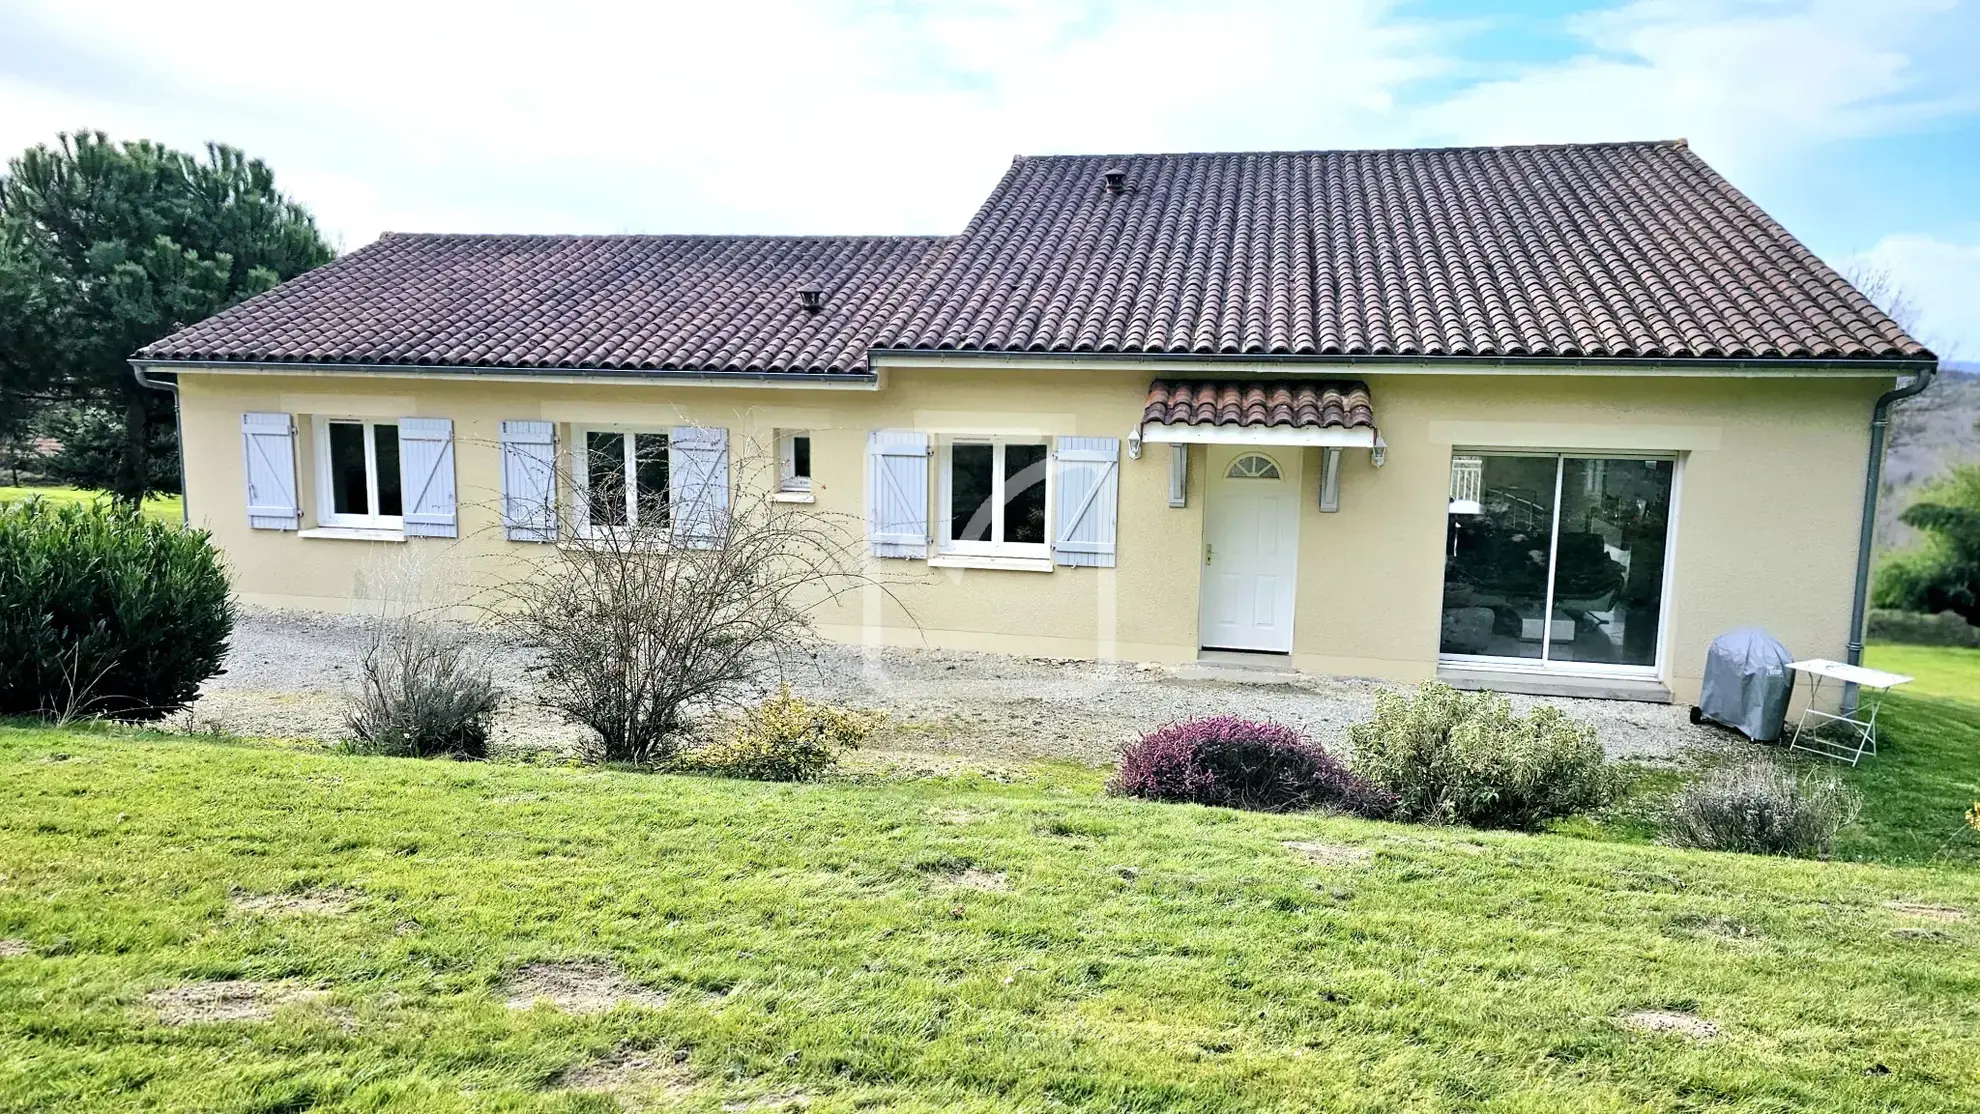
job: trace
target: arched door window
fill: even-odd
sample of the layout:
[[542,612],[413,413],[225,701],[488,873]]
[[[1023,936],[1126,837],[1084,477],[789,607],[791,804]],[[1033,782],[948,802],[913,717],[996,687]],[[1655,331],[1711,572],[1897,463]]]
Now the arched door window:
[[1276,480],[1281,478],[1281,472],[1275,461],[1262,453],[1247,453],[1238,457],[1232,462],[1227,471],[1227,479],[1253,479]]

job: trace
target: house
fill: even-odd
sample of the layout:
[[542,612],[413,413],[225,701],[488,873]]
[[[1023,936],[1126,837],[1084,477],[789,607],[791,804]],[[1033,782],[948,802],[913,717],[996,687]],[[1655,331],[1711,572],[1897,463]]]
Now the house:
[[[832,639],[1167,662],[1250,654],[1308,671],[1652,699],[1695,698],[1708,641],[1731,626],[1761,624],[1803,656],[1843,657],[1848,640],[1873,409],[1901,377],[1931,373],[1935,357],[1678,141],[1505,148],[1018,158],[959,236],[391,236],[145,348],[133,360],[141,378],[178,389],[190,514],[215,532],[249,603],[336,611],[364,605],[367,570],[387,546],[452,546],[490,577],[525,547],[558,541],[540,508],[557,498],[609,522],[682,500],[682,474],[738,484],[743,456],[774,461],[780,496],[864,522],[870,559],[902,583],[819,615]],[[561,460],[581,487],[597,468],[632,477],[624,506],[554,489]]]

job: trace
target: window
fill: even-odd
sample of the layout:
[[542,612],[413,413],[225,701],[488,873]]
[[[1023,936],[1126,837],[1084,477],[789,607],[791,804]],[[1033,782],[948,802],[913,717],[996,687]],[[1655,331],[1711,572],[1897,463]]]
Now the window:
[[1047,526],[1049,520],[1048,447],[1042,440],[1015,438],[958,438],[943,445],[940,550],[950,553],[1022,557],[1049,557]]
[[808,492],[811,488],[811,437],[807,431],[785,431],[778,435],[780,461],[779,490],[786,492]]
[[325,526],[400,530],[403,525],[399,433],[397,423],[319,418],[315,424],[319,506],[318,521]]
[[669,437],[662,433],[590,430],[582,433],[577,467],[583,491],[584,529],[588,533],[609,529],[661,529],[669,525]]
[[1276,480],[1281,478],[1280,469],[1270,457],[1256,453],[1247,453],[1235,459],[1227,470],[1227,479],[1259,479]]
[[1665,564],[1676,469],[1675,459],[1594,457],[1560,454],[1464,453],[1453,458],[1446,544],[1441,652],[1445,655],[1526,660],[1547,666],[1647,669],[1656,666],[1664,596]]

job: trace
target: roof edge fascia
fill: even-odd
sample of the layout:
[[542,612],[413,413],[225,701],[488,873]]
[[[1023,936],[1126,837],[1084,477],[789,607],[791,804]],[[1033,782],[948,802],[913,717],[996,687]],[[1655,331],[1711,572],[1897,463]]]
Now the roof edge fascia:
[[868,365],[876,369],[939,366],[961,369],[995,370],[1012,369],[1075,370],[1099,365],[1164,374],[1199,368],[1222,374],[1282,375],[1304,369],[1321,372],[1350,368],[1386,374],[1460,375],[1664,376],[1769,378],[1773,377],[1882,378],[1917,374],[1937,366],[1937,359],[1679,359],[1644,357],[1508,357],[1181,353],[1002,352],[914,349],[875,349],[868,352]]
[[133,367],[146,372],[252,375],[359,376],[404,379],[434,379],[485,382],[582,384],[666,383],[670,385],[876,391],[882,380],[878,370],[851,372],[759,372],[575,368],[571,367],[523,368],[497,368],[460,365],[423,365],[255,361],[174,360],[136,358],[129,361]]

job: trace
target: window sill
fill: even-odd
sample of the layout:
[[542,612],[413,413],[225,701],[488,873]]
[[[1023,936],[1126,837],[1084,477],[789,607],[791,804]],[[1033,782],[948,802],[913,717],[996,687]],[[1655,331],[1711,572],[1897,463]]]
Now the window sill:
[[938,553],[928,558],[928,566],[936,568],[966,568],[1051,573],[1054,567],[1051,557],[1019,557],[948,553]]
[[812,504],[816,502],[815,496],[810,491],[779,491],[772,494],[771,498],[774,503]]
[[383,528],[337,527],[317,527],[297,532],[299,538],[396,543],[403,543],[408,539],[403,531]]

